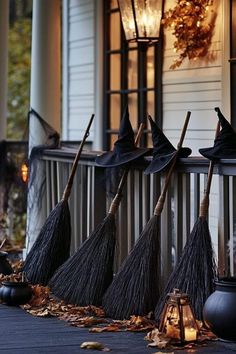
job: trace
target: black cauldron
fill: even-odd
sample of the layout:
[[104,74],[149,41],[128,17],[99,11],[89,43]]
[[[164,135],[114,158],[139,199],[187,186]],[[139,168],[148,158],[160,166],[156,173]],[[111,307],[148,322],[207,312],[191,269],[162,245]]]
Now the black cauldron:
[[210,295],[205,304],[203,310],[203,317],[205,322],[209,327],[213,333],[221,339],[231,341],[236,341],[236,277],[229,277],[227,278],[222,278],[216,281],[215,282],[215,291]]
[[8,253],[6,252],[0,251],[0,273],[5,274],[3,275],[8,275],[13,273],[13,270],[10,264],[7,259]]
[[3,283],[2,281],[2,286],[0,289],[0,300],[4,303],[8,305],[18,306],[26,303],[31,299],[32,295],[32,291],[28,283],[29,282],[18,282],[4,281]]

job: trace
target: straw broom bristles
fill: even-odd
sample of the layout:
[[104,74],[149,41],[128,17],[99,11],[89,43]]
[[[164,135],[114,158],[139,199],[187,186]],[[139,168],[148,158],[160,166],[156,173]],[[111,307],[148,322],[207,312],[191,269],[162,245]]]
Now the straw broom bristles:
[[50,288],[53,294],[68,303],[77,304],[84,306],[90,304],[97,305],[97,306],[101,304],[101,299],[105,291],[112,280],[113,276],[113,270],[114,254],[116,238],[115,236],[116,232],[115,217],[113,214],[109,213],[103,221],[94,231],[91,235],[74,255],[67,260],[57,271],[49,283]]
[[[206,218],[209,207],[209,197],[214,165],[212,160],[209,165],[207,183],[203,199],[200,206],[199,216],[187,240],[180,259],[170,276],[161,298],[158,301],[155,311],[155,317],[158,322],[159,320],[163,309],[166,296],[176,288],[189,295],[192,307],[196,318],[202,320],[203,316],[202,312],[204,304],[206,300],[214,290],[214,280],[217,274],[214,251],[213,248],[208,223]],[[220,127],[219,121],[216,130],[216,137],[217,137]]]
[[94,113],[91,117],[72,166],[71,172],[61,200],[50,213],[45,222],[36,240],[27,256],[22,269],[25,273],[28,281],[34,284],[38,284],[46,285],[54,273],[57,268],[67,260],[70,254],[71,232],[70,212],[68,204],[68,200],[71,192],[73,181],[76,171],[79,159],[81,155],[84,144],[88,136],[91,125],[94,118]]
[[103,308],[108,316],[115,319],[121,319],[128,318],[132,315],[142,315],[147,314],[152,310],[153,310],[160,293],[159,284],[160,254],[159,239],[158,233],[160,216],[154,215],[149,221],[142,232],[138,241],[133,249],[122,265],[118,273],[115,277],[112,283],[105,294],[103,301]]
[[[177,152],[175,157],[167,174],[162,192],[155,207],[153,216],[146,225],[132,251],[124,262],[104,296],[102,305],[107,316],[117,319],[121,319],[128,318],[132,315],[146,315],[151,311],[153,311],[160,294],[160,259],[159,222],[171,176],[173,172],[177,159]],[[190,116],[190,112],[188,112],[178,146],[178,150],[181,148]]]
[[33,284],[39,283],[43,285],[47,284],[52,275],[59,266],[67,260],[70,254],[71,230],[69,206],[67,200],[61,200],[56,206],[49,215],[29,253],[25,261],[23,268],[28,280]]
[[[91,235],[73,256],[58,269],[49,284],[51,290],[53,294],[68,303],[74,304],[82,306],[91,305],[97,306],[101,305],[102,298],[113,277],[113,268],[116,238],[116,234],[115,215],[121,201],[123,188],[126,181],[129,169],[127,167],[124,171],[120,181],[116,195],[111,204],[108,214],[103,221],[95,230]],[[142,122],[135,140],[135,145],[137,145],[142,133],[144,126]]]
[[155,317],[158,322],[164,305],[166,295],[174,290],[174,288],[180,289],[181,292],[185,292],[189,295],[192,307],[196,318],[200,320],[202,319],[202,310],[205,302],[214,289],[213,281],[216,275],[216,266],[214,260],[214,253],[211,241],[211,238],[207,221],[205,217],[199,217],[194,226],[184,249],[180,260],[173,271],[169,279],[162,296],[157,305],[155,311]]

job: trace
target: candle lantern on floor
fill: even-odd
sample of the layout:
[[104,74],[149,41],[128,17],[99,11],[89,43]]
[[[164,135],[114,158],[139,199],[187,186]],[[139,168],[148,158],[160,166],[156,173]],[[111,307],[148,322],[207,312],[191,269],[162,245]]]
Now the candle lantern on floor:
[[178,289],[174,289],[173,293],[169,293],[166,298],[166,300],[163,311],[161,316],[161,320],[159,330],[167,335],[168,337],[173,338],[177,342],[182,343],[196,340],[198,333],[198,326],[193,314],[190,303],[189,297],[186,293],[181,293]]

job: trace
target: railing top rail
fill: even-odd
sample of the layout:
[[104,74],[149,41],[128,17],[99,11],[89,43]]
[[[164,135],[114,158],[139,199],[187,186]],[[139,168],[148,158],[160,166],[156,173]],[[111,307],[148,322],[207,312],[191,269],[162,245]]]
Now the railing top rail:
[[[203,157],[199,156],[191,156],[193,157],[184,158],[180,158],[176,166],[176,171],[183,173],[207,173],[209,165],[209,160]],[[67,162],[71,162],[74,158],[76,153],[76,149],[72,147],[62,147],[59,149],[45,149],[43,155],[43,159],[48,160],[60,161]],[[236,176],[236,159],[221,159],[214,167],[214,174],[233,176]],[[102,153],[101,151],[94,151],[84,150],[81,156],[81,163],[89,165],[95,165],[95,157]],[[145,168],[150,161],[151,161],[151,157],[145,157],[143,163],[133,164],[134,167],[141,168]]]

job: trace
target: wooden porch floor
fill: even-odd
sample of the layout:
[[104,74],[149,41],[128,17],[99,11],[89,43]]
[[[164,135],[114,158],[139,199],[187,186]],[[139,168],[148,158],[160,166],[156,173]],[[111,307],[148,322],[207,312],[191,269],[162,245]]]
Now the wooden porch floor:
[[[161,351],[156,348],[147,348],[147,342],[143,339],[145,334],[143,333],[122,332],[116,333],[89,333],[87,328],[77,328],[67,325],[66,323],[55,318],[40,318],[31,316],[21,309],[16,307],[9,307],[4,305],[0,305],[0,332],[1,338],[0,353],[13,354],[34,354],[38,353],[42,354],[46,353],[65,354],[76,354],[80,353],[89,354],[93,354],[99,351],[82,349],[80,347],[81,343],[85,341],[98,341],[102,343],[107,347],[111,349],[111,353],[116,354],[149,354]],[[199,353],[207,353],[228,354],[236,352],[236,343],[227,343],[218,341],[216,342],[211,342],[205,347],[200,347],[190,352]],[[175,354],[189,353],[189,351],[177,350]],[[162,351],[167,353],[167,350]]]

